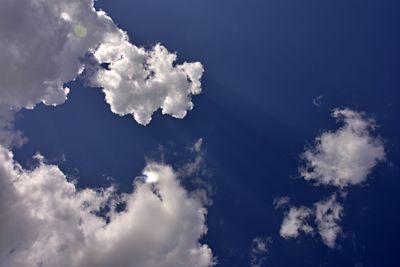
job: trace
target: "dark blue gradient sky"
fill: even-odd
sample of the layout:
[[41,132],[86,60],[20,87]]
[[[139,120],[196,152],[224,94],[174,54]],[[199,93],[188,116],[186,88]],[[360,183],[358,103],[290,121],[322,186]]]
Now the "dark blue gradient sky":
[[[248,266],[251,241],[255,236],[272,237],[273,242],[264,266],[398,266],[400,182],[400,127],[398,123],[400,111],[400,1],[346,0],[325,1],[315,0],[100,0],[95,4],[110,14],[117,24],[128,32],[135,44],[150,47],[159,42],[172,51],[177,51],[180,62],[198,60],[204,63],[203,94],[194,98],[195,108],[183,121],[157,113],[148,127],[139,126],[131,117],[120,117],[111,113],[99,89],[85,88],[80,81],[70,83],[71,93],[67,104],[54,108],[41,106],[32,111],[23,111],[16,124],[29,139],[29,143],[15,151],[17,160],[27,165],[34,152],[39,151],[51,161],[57,162],[67,174],[79,176],[79,186],[100,186],[108,183],[106,177],[111,176],[118,182],[122,191],[130,191],[132,179],[144,168],[146,156],[151,157],[157,153],[159,144],[171,150],[182,148],[203,137],[207,166],[212,172],[211,180],[215,187],[214,204],[209,208],[207,241],[222,267]],[[329,249],[316,238],[306,236],[287,241],[278,236],[283,213],[274,209],[272,202],[275,197],[289,195],[293,200],[293,204],[310,204],[334,191],[330,188],[316,188],[298,177],[299,154],[322,130],[338,128],[329,111],[336,107],[346,107],[365,112],[376,119],[379,125],[376,133],[385,139],[388,161],[379,165],[370,176],[366,184],[352,188],[344,204],[345,212],[342,225],[345,235],[339,240],[340,248]],[[323,94],[321,107],[313,106],[313,99]]]

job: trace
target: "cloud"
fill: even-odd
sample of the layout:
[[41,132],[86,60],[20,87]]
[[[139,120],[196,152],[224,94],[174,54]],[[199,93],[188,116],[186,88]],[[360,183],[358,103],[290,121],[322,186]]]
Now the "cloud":
[[302,231],[307,234],[313,232],[313,228],[307,223],[307,219],[312,215],[312,210],[303,206],[298,208],[296,207],[291,207],[289,211],[286,215],[282,223],[280,230],[280,235],[286,239],[299,237],[300,231]]
[[203,138],[199,138],[190,149],[193,153],[194,152],[200,153],[202,148],[203,142]]
[[321,107],[322,103],[323,95],[321,95],[313,99],[313,105],[317,107]]
[[[176,54],[168,52],[166,48],[159,44],[148,50],[136,46],[130,42],[127,33],[120,29],[106,13],[95,9],[93,0],[50,1],[4,0],[0,2],[0,43],[2,68],[0,66],[0,106],[17,111],[23,108],[31,108],[40,103],[48,105],[59,105],[65,102],[70,90],[64,84],[73,80],[85,71],[85,78],[89,84],[102,88],[107,102],[113,112],[121,116],[131,114],[137,122],[144,125],[150,122],[153,112],[159,109],[164,113],[182,119],[193,106],[191,96],[201,93],[201,79],[203,72],[203,67],[199,62],[175,64]],[[101,68],[102,63],[108,64],[108,68]]]
[[23,136],[22,132],[16,129],[15,130],[14,122],[16,114],[11,110],[3,106],[0,106],[0,144],[1,144],[6,147],[15,147],[13,146],[19,147],[26,143],[27,139],[27,138]]
[[378,137],[373,136],[371,132],[375,129],[375,122],[371,119],[366,118],[364,114],[348,109],[334,109],[332,116],[345,125],[333,132],[329,131],[323,132],[315,141],[315,147],[306,150],[301,156],[305,163],[300,169],[301,175],[307,180],[315,181],[317,185],[321,184],[334,186],[343,188],[352,185],[356,185],[364,182],[369,174],[378,162],[385,159],[385,152],[382,140]]
[[57,166],[46,164],[42,156],[37,156],[38,166],[30,170],[24,169],[14,161],[12,153],[7,149],[0,147],[0,212],[1,216],[0,237],[0,266],[43,266],[77,267],[102,266],[182,267],[193,266],[212,266],[214,262],[211,250],[207,245],[200,244],[199,239],[208,231],[205,222],[207,212],[201,199],[197,198],[195,194],[190,194],[181,186],[173,169],[169,166],[153,163],[148,164],[142,173],[156,178],[151,184],[136,179],[133,193],[119,195],[113,187],[98,189],[79,189],[74,181],[70,181]]
[[203,66],[199,63],[185,63],[174,66],[176,55],[169,52],[162,46],[158,43],[150,52],[134,46],[128,42],[126,33],[118,32],[119,34],[111,33],[106,42],[102,43],[94,55],[96,59],[100,63],[110,63],[108,69],[100,69],[91,79],[92,83],[96,86],[102,87],[105,94],[107,103],[110,105],[112,112],[121,115],[132,114],[137,122],[144,125],[148,124],[151,120],[152,113],[161,108],[163,114],[169,114],[176,118],[182,118],[186,116],[187,111],[193,109],[193,104],[191,100],[191,95],[195,95],[201,92],[200,82],[203,72]]
[[186,162],[181,165],[178,171],[178,172],[180,176],[190,177],[190,176],[202,174],[200,175],[207,175],[208,173],[205,165],[204,154],[204,153],[202,149],[203,142],[203,138],[199,138],[192,146],[188,147],[188,151],[191,153],[187,156],[187,158]]
[[335,246],[336,240],[338,236],[342,231],[340,226],[338,223],[340,222],[343,212],[343,208],[341,204],[337,202],[335,193],[331,197],[324,201],[320,201],[314,204],[315,206],[315,219],[317,224],[318,230],[323,242],[329,247],[334,248]]
[[278,197],[273,200],[273,204],[275,208],[275,209],[279,209],[287,206],[290,201],[290,197],[286,196],[284,197]]
[[252,240],[250,255],[250,259],[251,261],[250,263],[251,267],[261,267],[263,263],[264,263],[266,259],[266,255],[268,254],[269,248],[269,247],[272,243],[272,239],[270,238],[265,238],[257,237]]
[[301,231],[307,234],[314,234],[315,230],[313,225],[307,222],[313,217],[314,217],[315,226],[324,244],[331,248],[335,248],[337,237],[343,232],[339,223],[343,214],[343,208],[336,198],[336,194],[334,194],[326,200],[319,201],[313,204],[313,208],[303,207],[291,207],[283,220],[280,231],[280,235],[285,239],[296,238],[299,236]]
[[[38,104],[57,106],[65,102],[70,91],[65,84],[81,76],[87,85],[101,88],[112,111],[120,116],[132,115],[137,122],[144,125],[149,123],[154,112],[161,108],[162,113],[181,119],[193,108],[192,96],[201,93],[201,79],[204,69],[199,62],[176,64],[177,56],[159,44],[148,50],[136,46],[129,41],[128,34],[117,27],[111,18],[103,11],[95,9],[93,0],[49,1],[5,0],[0,2],[0,59],[2,63],[0,70],[0,145],[0,212],[2,222],[0,228],[0,266],[52,266],[69,267],[110,266],[177,267],[214,265],[211,248],[198,242],[206,233],[207,195],[199,190],[189,192],[182,187],[173,168],[164,164],[149,163],[143,172],[145,179],[136,179],[133,193],[120,195],[114,187],[95,189],[79,189],[57,166],[47,164],[42,156],[37,155],[38,166],[30,170],[23,169],[14,159],[9,147],[22,144],[25,140],[21,133],[14,128],[13,122],[16,112],[24,108],[32,109]],[[201,156],[188,169],[193,172],[202,164]],[[199,153],[201,140],[195,149]]]
[[[304,165],[299,168],[301,175],[307,180],[312,180],[318,185],[330,185],[340,188],[340,197],[345,198],[348,192],[343,189],[349,186],[357,185],[365,181],[372,170],[379,161],[385,160],[385,151],[382,139],[372,134],[376,127],[375,121],[366,117],[364,113],[357,112],[347,109],[334,109],[332,115],[338,122],[342,122],[343,126],[334,132],[330,131],[323,132],[315,141],[315,146],[306,150],[301,156],[304,161]],[[337,199],[337,194],[335,193],[328,198],[314,203],[312,208],[304,207],[290,207],[283,220],[280,231],[280,235],[286,239],[298,237],[301,231],[307,234],[313,234],[317,230],[324,244],[331,248],[336,248],[337,238],[343,233],[340,224],[344,212],[342,204]],[[276,198],[273,203],[276,208],[287,207],[289,200],[288,196],[283,198]],[[314,217],[314,225],[309,223],[311,217]]]

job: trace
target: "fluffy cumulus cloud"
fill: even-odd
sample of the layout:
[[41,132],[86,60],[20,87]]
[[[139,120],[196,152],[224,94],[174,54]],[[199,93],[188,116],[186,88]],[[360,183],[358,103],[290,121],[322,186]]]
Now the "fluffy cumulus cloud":
[[203,72],[203,66],[199,63],[185,63],[173,66],[176,59],[176,55],[169,52],[162,46],[158,44],[150,51],[134,46],[128,41],[127,36],[124,32],[119,31],[118,34],[114,33],[108,34],[107,41],[101,44],[94,54],[94,56],[99,63],[105,64],[109,64],[107,68],[98,70],[91,80],[94,85],[102,87],[106,96],[106,100],[114,113],[121,115],[132,114],[138,123],[146,125],[151,121],[151,117],[154,111],[161,108],[163,114],[168,114],[179,119],[185,117],[187,110],[191,110],[193,106],[191,99],[191,95],[195,95],[201,92],[200,82]]
[[[322,200],[314,203],[313,208],[303,207],[291,207],[286,214],[281,226],[280,234],[284,239],[297,238],[300,234],[302,232],[306,234],[314,234],[316,229],[324,244],[331,248],[335,248],[337,238],[342,232],[341,228],[339,224],[343,213],[342,205],[338,202],[335,194],[325,200]],[[311,218],[314,217],[314,224],[311,223]]]
[[124,266],[163,267],[212,266],[214,261],[210,248],[206,245],[200,244],[199,240],[207,231],[205,220],[207,211],[202,200],[197,195],[187,192],[180,184],[175,172],[169,166],[151,163],[144,170],[144,175],[149,178],[144,181],[140,179],[135,180],[135,189],[131,194],[118,195],[113,187],[102,189],[80,189],[62,173],[57,166],[46,164],[42,156],[37,156],[38,166],[30,170],[24,169],[14,161],[11,151],[0,147],[0,212],[2,220],[0,228],[0,266],[18,266],[22,267],[41,266],[79,267],[100,266]]
[[[154,111],[161,109],[163,113],[182,119],[193,106],[191,96],[201,93],[200,81],[203,71],[202,65],[197,62],[191,63],[175,64],[176,55],[159,44],[149,51],[136,46],[130,42],[127,33],[117,27],[111,18],[104,12],[95,9],[93,0],[72,0],[68,1],[58,0],[49,1],[41,0],[2,0],[0,4],[0,43],[2,68],[0,66],[0,107],[16,111],[23,108],[32,108],[39,103],[50,105],[59,105],[66,101],[69,90],[64,84],[73,80],[86,69],[85,77],[92,85],[103,88],[105,98],[114,113],[121,115],[132,114],[139,124],[148,124]],[[101,63],[108,63],[108,68],[102,68]]]
[[[0,60],[3,64],[0,68],[0,212],[2,221],[0,228],[0,266],[42,266],[79,267],[100,266],[122,266],[165,267],[210,266],[215,263],[209,246],[200,244],[199,240],[206,232],[206,194],[197,191],[188,193],[180,184],[175,171],[168,165],[149,163],[140,179],[136,179],[133,193],[119,195],[113,187],[100,189],[78,189],[75,182],[68,179],[57,166],[46,164],[42,156],[37,155],[38,166],[30,170],[23,169],[14,159],[9,147],[24,144],[25,138],[12,126],[16,112],[24,108],[30,109],[41,103],[56,106],[65,102],[70,91],[65,85],[79,76],[83,77],[88,85],[101,88],[112,111],[121,116],[131,114],[138,123],[145,125],[151,121],[152,114],[159,109],[165,114],[182,119],[193,106],[191,97],[200,93],[203,67],[199,62],[176,64],[177,56],[159,44],[148,50],[134,45],[130,41],[127,33],[120,29],[104,11],[94,9],[94,0],[18,0],[1,0],[0,5]],[[198,143],[196,151],[200,150],[201,142]],[[191,169],[201,164],[196,162]]]
[[250,266],[253,267],[261,267],[266,260],[270,245],[272,244],[272,238],[267,238],[257,237],[252,240],[250,255]]
[[321,134],[315,141],[315,147],[306,150],[302,155],[305,165],[300,168],[300,173],[305,179],[314,181],[318,184],[331,185],[343,188],[350,185],[355,185],[364,182],[371,171],[379,161],[385,160],[385,152],[382,140],[378,137],[376,137],[371,133],[375,128],[375,122],[371,119],[366,118],[364,114],[348,109],[335,109],[331,115],[339,121],[343,123],[343,126],[334,132],[328,131]]
[[312,210],[306,207],[302,206],[303,207],[291,207],[283,220],[280,230],[280,234],[284,239],[294,238],[298,237],[301,231],[307,234],[313,232],[313,228],[307,223],[308,218],[312,215]]

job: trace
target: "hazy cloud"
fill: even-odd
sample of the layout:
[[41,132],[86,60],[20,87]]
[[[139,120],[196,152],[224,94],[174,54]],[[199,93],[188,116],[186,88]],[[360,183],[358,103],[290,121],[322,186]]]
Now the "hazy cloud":
[[275,208],[275,209],[279,209],[284,207],[287,206],[290,201],[290,197],[286,196],[284,197],[278,197],[273,200],[273,204]]
[[264,265],[262,264],[266,261],[267,257],[266,257],[269,251],[269,247],[272,243],[272,238],[267,238],[257,237],[252,240],[250,255],[250,259],[251,261],[250,266],[253,267],[260,267]]
[[323,95],[321,95],[313,99],[313,105],[317,107],[321,107],[322,103]]

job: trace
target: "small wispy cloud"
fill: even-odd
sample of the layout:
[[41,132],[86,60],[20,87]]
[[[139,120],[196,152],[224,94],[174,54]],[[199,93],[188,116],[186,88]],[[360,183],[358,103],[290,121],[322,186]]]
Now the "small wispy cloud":
[[252,240],[252,241],[250,253],[250,266],[253,267],[262,267],[264,262],[266,261],[268,253],[269,253],[269,249],[272,243],[272,239],[268,237],[268,238],[257,237]]
[[322,95],[319,96],[313,99],[313,105],[317,107],[321,107],[322,103],[322,100],[324,96]]

